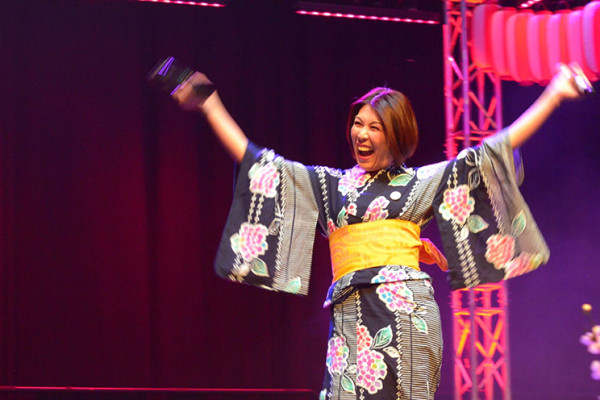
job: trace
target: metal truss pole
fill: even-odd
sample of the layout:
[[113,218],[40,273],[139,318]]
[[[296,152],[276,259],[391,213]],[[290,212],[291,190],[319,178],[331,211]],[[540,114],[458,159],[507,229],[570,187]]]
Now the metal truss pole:
[[[452,293],[454,357],[455,400],[476,400],[511,399],[509,367],[507,293],[504,283],[480,285],[473,289],[456,290]],[[500,78],[490,71],[482,70],[470,62],[469,54],[472,41],[469,32],[473,7],[485,0],[463,0],[459,1],[445,0],[444,50],[446,129],[446,155],[448,159],[454,158],[461,149],[477,144],[486,137],[494,133],[502,127],[501,93]]]

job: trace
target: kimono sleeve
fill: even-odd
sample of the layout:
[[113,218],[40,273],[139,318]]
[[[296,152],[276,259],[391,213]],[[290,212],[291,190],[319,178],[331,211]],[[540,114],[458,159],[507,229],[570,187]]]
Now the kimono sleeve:
[[532,271],[549,260],[549,249],[535,222],[531,213],[518,188],[523,174],[518,153],[511,148],[506,132],[502,132],[486,140],[478,147],[465,150],[447,166],[433,202],[433,207],[450,270],[449,279],[452,290],[511,278]]
[[271,290],[307,295],[318,210],[307,169],[303,164],[286,160],[273,152],[250,143],[240,166],[235,186],[232,204],[220,242],[215,263],[215,270],[218,275],[224,278]]

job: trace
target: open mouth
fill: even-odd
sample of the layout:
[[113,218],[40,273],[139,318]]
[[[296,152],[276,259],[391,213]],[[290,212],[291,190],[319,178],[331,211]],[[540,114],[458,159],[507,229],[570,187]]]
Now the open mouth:
[[373,154],[374,152],[374,150],[368,147],[364,146],[358,146],[357,148],[357,152],[360,157],[367,157]]

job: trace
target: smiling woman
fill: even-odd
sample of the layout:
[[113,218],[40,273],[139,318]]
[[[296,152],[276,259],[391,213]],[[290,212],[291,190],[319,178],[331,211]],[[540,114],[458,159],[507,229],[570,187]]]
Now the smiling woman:
[[215,265],[217,273],[227,279],[269,289],[307,295],[310,274],[315,228],[329,239],[334,278],[324,304],[331,310],[331,323],[321,399],[433,399],[439,383],[442,354],[440,317],[429,275],[420,270],[419,262],[436,263],[445,269],[446,260],[433,245],[420,238],[421,229],[436,217],[450,268],[451,286],[455,289],[510,278],[533,270],[548,260],[548,249],[518,189],[520,165],[513,158],[513,148],[527,140],[563,99],[578,97],[573,81],[576,72],[564,66],[538,100],[510,127],[485,140],[481,146],[466,150],[456,159],[414,169],[403,164],[414,152],[418,139],[418,130],[410,102],[402,93],[386,88],[375,88],[352,104],[348,115],[347,136],[357,165],[346,170],[323,167],[309,167],[286,159],[249,141],[227,111],[216,92],[206,98],[194,91],[194,86],[211,83],[205,75],[197,73],[172,94],[184,109],[201,111],[226,149],[240,165],[233,205],[223,233]]
[[[352,154],[361,167],[369,171],[380,169],[391,165],[400,166],[414,153],[418,142],[418,131],[416,119],[410,102],[405,95],[397,91],[382,87],[373,89],[354,102],[351,106],[348,118],[347,138],[352,147]],[[358,155],[358,140],[366,153],[361,155],[368,156],[368,150],[378,153],[362,162]],[[383,149],[379,146],[375,147],[375,142],[379,143],[387,148]],[[369,130],[362,129],[366,126]],[[372,130],[372,126],[377,130]],[[364,139],[368,139],[366,144]]]

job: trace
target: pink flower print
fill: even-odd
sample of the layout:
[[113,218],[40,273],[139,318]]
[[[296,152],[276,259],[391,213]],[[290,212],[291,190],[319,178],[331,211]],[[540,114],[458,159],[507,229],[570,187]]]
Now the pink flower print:
[[244,222],[242,223],[238,233],[233,234],[230,238],[231,248],[236,254],[240,254],[245,261],[249,262],[259,256],[264,254],[268,247],[266,240],[268,233],[268,229],[264,225],[258,224],[252,224]]
[[370,222],[378,220],[383,220],[390,214],[386,208],[390,203],[388,199],[383,196],[379,196],[370,203],[363,217],[363,221],[367,221]]
[[486,242],[487,247],[485,255],[486,260],[494,265],[495,269],[500,269],[504,267],[507,262],[511,260],[514,254],[515,241],[512,236],[508,235],[495,234],[489,237]]
[[366,349],[370,349],[372,345],[373,340],[369,332],[367,327],[362,325],[358,325],[357,332],[357,349],[359,352]]
[[417,306],[414,300],[413,292],[408,288],[405,282],[394,282],[390,283],[381,284],[377,287],[376,292],[381,301],[383,302],[390,311],[402,311],[411,314]]
[[383,267],[385,268],[380,269],[377,275],[371,279],[371,283],[381,283],[388,282],[403,281],[409,279],[408,273],[401,269],[395,269],[393,270],[387,267]]
[[353,191],[360,187],[364,186],[369,178],[369,176],[363,169],[356,165],[351,169],[346,171],[340,179],[338,185],[338,191],[343,195]]
[[460,185],[455,188],[445,189],[443,197],[443,202],[440,206],[439,210],[443,218],[448,221],[453,220],[460,225],[463,225],[474,209],[475,200],[469,194],[469,187],[466,185]]
[[370,394],[374,394],[380,390],[383,386],[382,381],[387,374],[387,366],[384,361],[384,355],[374,350],[364,349],[361,352],[359,349],[357,356],[357,385],[366,389]]
[[383,360],[383,355],[375,350],[370,350],[373,343],[373,339],[370,334],[367,327],[362,325],[358,325],[357,330],[357,385],[366,389],[369,393],[374,394],[382,388],[382,384],[381,380],[384,379],[387,373],[387,367]]
[[273,198],[276,194],[276,189],[280,181],[280,177],[276,167],[271,161],[265,165],[260,167],[253,172],[250,182],[250,190],[252,193],[261,194],[268,198]]
[[328,234],[331,234],[337,230],[337,228],[333,220],[331,219],[330,218],[327,222]]
[[348,215],[351,215],[356,216],[357,214],[357,205],[354,203],[350,203],[348,206],[346,211]]
[[328,348],[327,352],[326,363],[328,370],[331,375],[336,374],[342,374],[348,365],[347,361],[349,354],[349,349],[343,336],[332,336],[328,343]]

